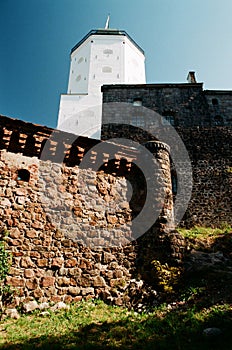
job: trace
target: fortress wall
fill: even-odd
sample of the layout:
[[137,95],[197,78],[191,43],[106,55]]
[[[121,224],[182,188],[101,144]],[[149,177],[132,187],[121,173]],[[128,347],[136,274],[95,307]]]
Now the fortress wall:
[[211,226],[216,227],[226,224],[232,224],[232,200],[231,196],[232,180],[232,157],[231,153],[232,135],[232,131],[231,127],[218,127],[211,128],[178,128],[177,130],[184,142],[189,154],[192,163],[193,179],[193,183],[192,196],[187,210],[182,222],[183,226],[191,227],[195,225],[204,226]]
[[[133,279],[141,280],[148,286],[152,286],[151,260],[157,259],[174,263],[182,258],[184,246],[178,234],[173,231],[172,201],[169,157],[167,146],[160,143],[153,143],[150,147],[156,158],[159,165],[154,173],[154,183],[158,181],[164,194],[161,199],[157,191],[154,202],[159,205],[160,212],[157,220],[151,221],[151,226],[144,235],[135,238],[132,218],[138,214],[138,201],[130,201],[132,185],[134,198],[138,198],[139,193],[143,192],[143,183],[136,181],[138,172],[132,165],[129,150],[127,155],[120,149],[115,149],[115,158],[112,162],[106,159],[106,155],[94,152],[89,154],[89,167],[85,168],[75,165],[68,167],[67,163],[76,162],[74,155],[67,154],[66,163],[53,162],[57,151],[58,144],[48,143],[50,152],[46,153],[52,160],[42,160],[35,156],[24,156],[25,147],[21,146],[19,151],[17,141],[12,139],[14,123],[12,127],[8,126],[8,139],[0,153],[0,227],[6,229],[9,234],[7,239],[8,249],[12,256],[12,265],[6,282],[17,289],[18,295],[15,300],[16,304],[34,299],[39,301],[68,302],[98,297],[119,305],[131,305],[130,287]],[[104,161],[102,169],[95,171],[92,166],[98,157]],[[26,126],[22,121],[19,137],[27,139]],[[92,146],[91,142],[83,139],[81,145]],[[30,153],[35,155],[35,150],[31,146]],[[128,180],[132,184],[128,188]],[[12,152],[8,150],[10,144]],[[143,220],[147,220],[146,215]]]
[[[217,227],[221,225],[232,224],[232,200],[231,196],[232,180],[232,157],[231,153],[232,135],[232,131],[231,127],[219,127],[200,128],[198,127],[184,128],[181,127],[175,128],[182,139],[186,148],[191,162],[193,186],[189,203],[185,214],[179,226],[188,227],[200,226]],[[119,126],[108,125],[103,128],[103,136],[107,139],[113,137],[117,134],[124,138],[133,138],[136,142],[144,143],[149,138],[159,140],[159,130],[157,130],[157,138],[143,131],[127,125]],[[172,178],[177,181],[175,165],[173,165]],[[181,169],[182,174],[186,173],[183,165]],[[183,204],[185,197],[183,192]]]
[[[196,225],[211,226],[218,226],[232,223],[231,178],[232,174],[231,170],[232,166],[231,150],[232,138],[231,123],[232,95],[231,91],[204,91],[201,84],[157,84],[135,85],[107,85],[102,87],[103,95],[103,116],[102,139],[106,140],[113,137],[132,138],[135,142],[143,143],[150,139],[162,141],[164,133],[171,135],[171,127],[175,129],[181,137],[188,152],[191,161],[193,177],[193,186],[191,199],[185,215],[180,226],[192,227]],[[170,137],[170,142],[165,140],[169,146],[176,148],[176,142]],[[168,118],[173,123],[172,127],[165,125],[165,120],[160,117]],[[133,106],[134,100],[140,100],[142,106]],[[172,173],[175,179],[175,165]]]
[[[122,179],[117,179],[111,175],[100,173],[96,174],[90,170],[79,171],[77,167],[69,168],[61,165],[48,162],[42,162],[36,159],[1,151],[1,179],[0,183],[1,199],[0,210],[1,224],[10,232],[7,241],[9,250],[12,254],[12,266],[6,282],[19,290],[20,301],[34,298],[40,301],[69,301],[84,298],[94,297],[113,288],[114,284],[126,283],[131,274],[135,257],[133,246],[115,249],[114,255],[110,248],[100,249],[100,245],[108,242],[110,247],[121,240],[125,242],[131,234],[129,218],[131,213],[126,197],[126,182]],[[17,169],[28,169],[30,173],[29,182],[18,179]],[[83,193],[84,186],[81,181],[85,181],[85,189],[89,189],[88,193]],[[57,172],[62,177],[62,181],[57,181]],[[124,223],[126,228],[120,230]],[[42,167],[44,177],[40,172]],[[44,204],[47,199],[49,204]]]

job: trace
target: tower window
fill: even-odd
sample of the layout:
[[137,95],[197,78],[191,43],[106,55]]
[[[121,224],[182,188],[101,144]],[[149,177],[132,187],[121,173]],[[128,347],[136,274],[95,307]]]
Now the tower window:
[[108,66],[106,66],[102,68],[102,72],[105,73],[112,73],[112,68]]
[[163,115],[162,121],[163,125],[170,125],[174,126],[175,124],[175,112],[173,111],[165,111],[164,110]]
[[216,115],[214,118],[215,125],[223,126],[222,125],[224,124],[223,119],[220,115]]
[[102,52],[105,54],[110,55],[108,54],[113,54],[113,50],[109,49],[106,49]]
[[82,58],[84,57],[80,57],[78,61],[78,64],[82,63],[84,59]]
[[218,103],[218,99],[217,98],[213,98],[212,101],[212,105],[216,106],[220,103]]
[[76,77],[76,81],[80,81],[81,79],[81,75],[79,75]]
[[133,101],[133,106],[142,106],[142,99],[140,98],[135,98]]

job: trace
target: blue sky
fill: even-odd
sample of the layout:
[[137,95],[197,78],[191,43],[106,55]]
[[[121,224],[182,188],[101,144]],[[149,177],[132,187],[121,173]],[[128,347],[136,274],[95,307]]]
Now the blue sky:
[[90,0],[0,0],[0,46],[1,50],[0,59],[0,114],[52,127],[56,126],[60,94],[66,93],[69,69],[69,56],[71,48],[86,34],[92,29],[104,27],[107,14],[111,14],[110,28],[125,29],[131,37],[144,49],[146,56],[146,68],[147,82],[152,83],[185,82],[188,71],[192,70],[196,71],[197,80],[204,83],[204,89],[225,89],[232,90],[232,0]]

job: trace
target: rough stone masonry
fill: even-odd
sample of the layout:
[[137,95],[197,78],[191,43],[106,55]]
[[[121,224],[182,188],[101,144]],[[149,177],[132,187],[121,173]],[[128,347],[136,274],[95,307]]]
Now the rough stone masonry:
[[[159,142],[152,142],[149,146],[159,163],[154,179],[160,183],[165,195],[158,219],[146,233],[137,239],[133,240],[132,218],[137,215],[142,204],[138,198],[142,199],[145,189],[142,182],[136,183],[139,175],[129,159],[120,159],[120,152],[115,151],[115,160],[103,163],[102,169],[95,171],[91,168],[81,169],[78,165],[68,166],[74,154],[80,152],[85,153],[84,146],[91,142],[82,138],[76,145],[76,150],[68,146],[68,135],[64,134],[62,143],[67,153],[66,161],[60,162],[54,159],[58,145],[54,141],[49,141],[50,159],[42,160],[37,157],[41,152],[38,148],[43,146],[51,134],[47,128],[44,133],[36,126],[21,122],[19,131],[15,138],[14,130],[10,129],[10,123],[2,129],[4,147],[0,154],[1,177],[0,182],[0,223],[9,233],[7,241],[9,250],[12,254],[12,265],[6,282],[17,289],[17,295],[13,303],[17,304],[35,299],[40,302],[78,301],[84,299],[99,297],[119,305],[130,304],[131,299],[129,291],[133,280],[142,281],[149,287],[153,287],[151,260],[156,259],[175,263],[181,260],[183,252],[183,242],[173,230],[173,221],[172,212],[173,200],[171,184],[169,151],[168,146]],[[90,154],[91,162],[98,157],[105,159],[106,155]],[[132,183],[134,197],[129,193],[128,180]],[[30,158],[26,148],[28,137],[30,137]],[[155,198],[159,204],[159,195],[157,191]]]

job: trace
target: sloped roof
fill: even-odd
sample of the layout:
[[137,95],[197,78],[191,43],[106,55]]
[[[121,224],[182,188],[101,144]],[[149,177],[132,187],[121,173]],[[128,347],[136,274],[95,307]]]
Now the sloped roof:
[[127,32],[123,30],[111,29],[95,29],[97,30],[92,30],[85,36],[71,49],[71,53],[73,52],[92,35],[117,35],[126,36],[138,49],[140,51],[144,54],[144,52],[142,48],[126,33]]

